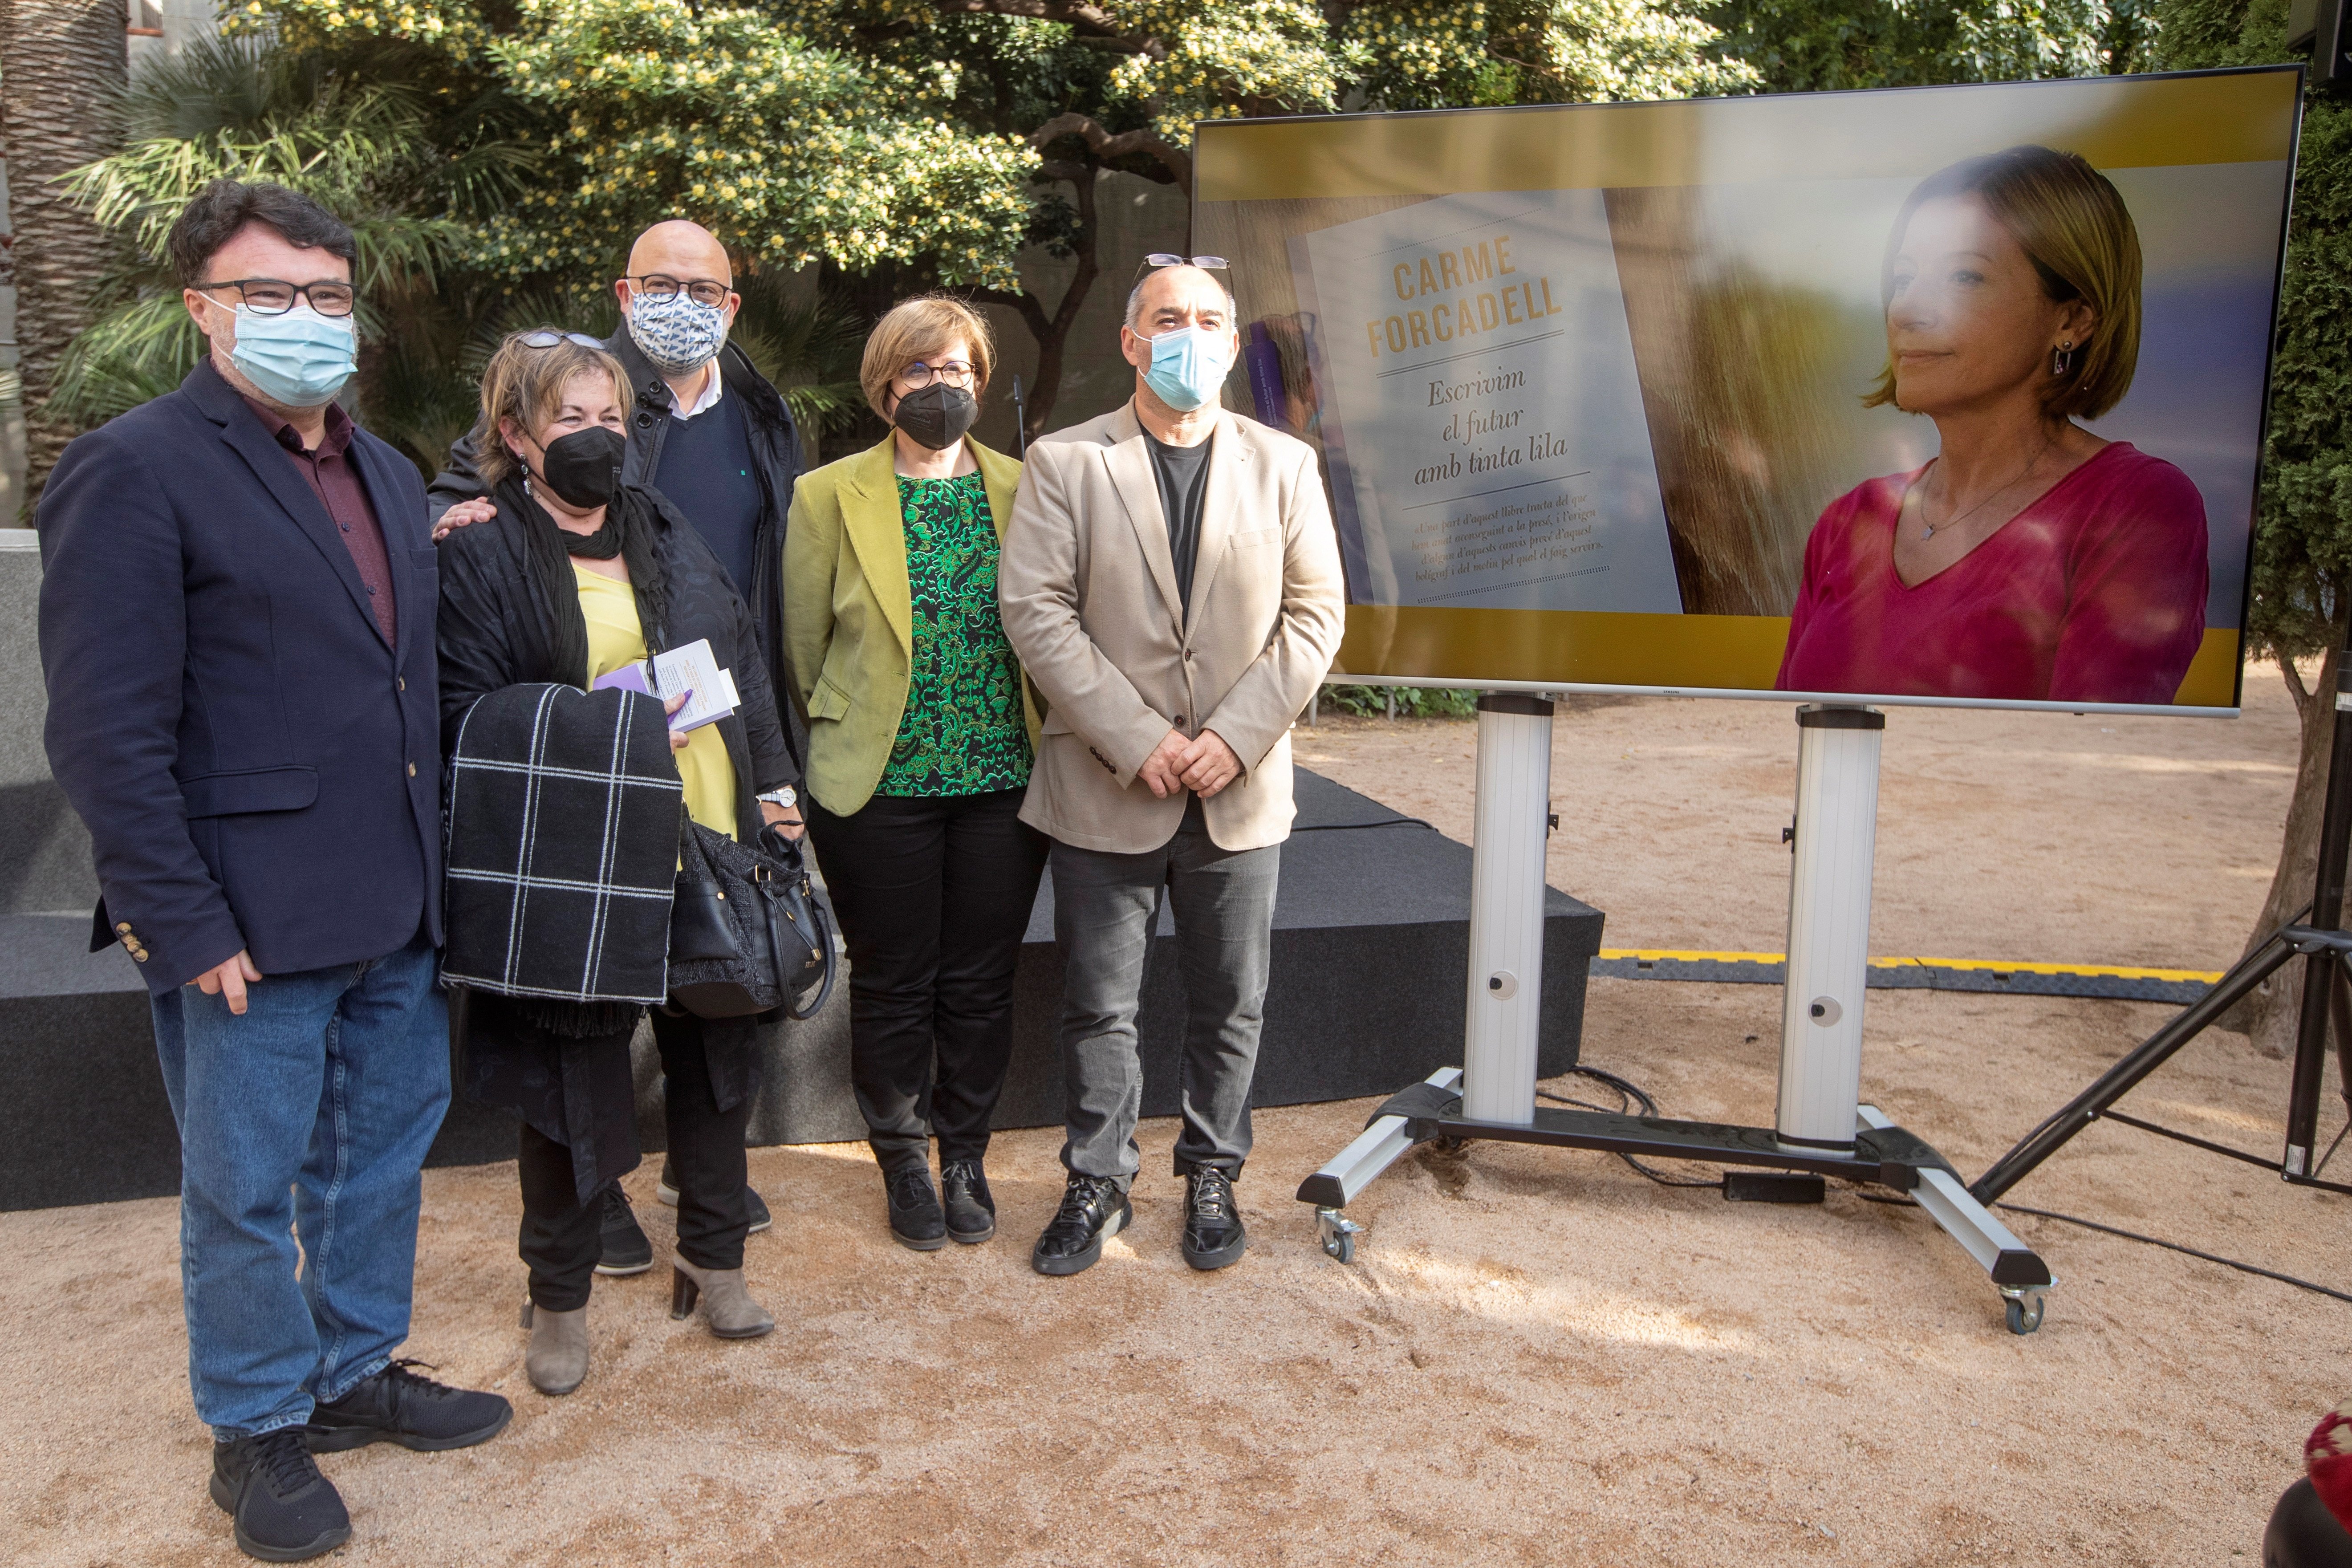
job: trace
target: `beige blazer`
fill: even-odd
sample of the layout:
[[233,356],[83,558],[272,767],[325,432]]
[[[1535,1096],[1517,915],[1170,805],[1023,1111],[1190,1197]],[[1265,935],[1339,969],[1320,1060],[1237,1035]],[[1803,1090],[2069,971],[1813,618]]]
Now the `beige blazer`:
[[1314,454],[1304,443],[1226,410],[1213,437],[1189,616],[1181,616],[1167,530],[1149,447],[1131,405],[1032,444],[1000,559],[999,595],[1004,630],[1047,711],[1023,818],[1057,840],[1086,848],[1136,854],[1166,844],[1181,822],[1189,793],[1156,798],[1136,773],[1172,727],[1190,737],[1213,728],[1240,757],[1244,773],[1202,805],[1209,833],[1221,847],[1240,851],[1283,841],[1294,816],[1288,731],[1328,669],[1342,635],[1345,599],[1337,543]]
[[[788,668],[810,728],[804,786],[819,804],[836,816],[850,816],[866,806],[884,772],[901,725],[910,689],[913,616],[907,548],[894,464],[894,437],[887,436],[879,445],[803,475],[795,485],[782,557],[783,624]],[[986,488],[992,523],[1002,542],[1022,475],[1019,461],[967,440]],[[1038,740],[1036,713],[1025,711],[1033,747]]]

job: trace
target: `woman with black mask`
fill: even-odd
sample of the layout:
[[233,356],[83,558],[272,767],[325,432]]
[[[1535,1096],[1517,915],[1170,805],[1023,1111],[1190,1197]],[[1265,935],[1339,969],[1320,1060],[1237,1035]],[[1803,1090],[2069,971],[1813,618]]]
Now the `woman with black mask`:
[[[787,662],[807,714],[811,835],[850,956],[852,1082],[883,1177],[889,1226],[898,1241],[919,1251],[989,1240],[996,1219],[982,1162],[1010,1056],[1013,970],[1047,852],[1045,837],[1019,819],[1039,721],[997,614],[997,552],[1020,479],[1022,465],[968,438],[989,380],[993,345],[985,321],[958,300],[933,296],[901,302],[878,321],[865,350],[860,381],[873,410],[895,427],[882,444],[805,475],[796,485],[782,559]],[[941,1184],[934,1189],[928,1161],[936,1136]]]
[[[446,754],[457,755],[461,724],[478,699],[513,685],[557,684],[581,688],[660,651],[708,639],[716,663],[731,670],[740,701],[732,716],[668,738],[688,813],[698,824],[748,842],[769,822],[794,838],[803,829],[789,785],[797,782],[749,612],[698,533],[656,491],[619,484],[630,385],[621,364],[584,335],[541,331],[509,335],[487,365],[474,440],[497,515],[453,533],[442,546],[437,645]],[[600,1250],[601,1189],[638,1163],[630,1050],[638,1008],[459,992],[467,1092],[520,1117],[521,1255],[530,1268],[528,1373],[541,1393],[565,1394],[585,1379],[590,1356],[584,1313]],[[668,1146],[680,1185],[673,1316],[700,1300],[710,1331],[723,1339],[758,1337],[775,1326],[743,1285],[745,1131],[760,1065],[751,1020],[709,1021],[657,1008],[652,1020],[665,1076]]]

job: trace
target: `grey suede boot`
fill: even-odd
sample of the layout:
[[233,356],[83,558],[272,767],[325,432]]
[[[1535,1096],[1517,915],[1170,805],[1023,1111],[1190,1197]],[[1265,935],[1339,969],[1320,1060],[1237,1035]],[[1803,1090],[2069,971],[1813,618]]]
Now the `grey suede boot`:
[[590,1344],[585,1321],[586,1308],[565,1311],[550,1310],[526,1300],[520,1322],[532,1333],[525,1362],[527,1373],[533,1386],[545,1395],[562,1396],[575,1390],[587,1376],[590,1362]]
[[761,1337],[775,1329],[774,1318],[749,1297],[742,1269],[719,1270],[699,1268],[674,1253],[671,1319],[682,1320],[692,1314],[699,1298],[707,1324],[714,1335],[726,1340]]

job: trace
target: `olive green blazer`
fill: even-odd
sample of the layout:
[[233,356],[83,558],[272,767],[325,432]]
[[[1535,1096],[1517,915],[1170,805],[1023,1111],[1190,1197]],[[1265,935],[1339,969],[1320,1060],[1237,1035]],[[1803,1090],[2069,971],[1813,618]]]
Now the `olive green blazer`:
[[[782,563],[786,662],[810,726],[804,784],[818,803],[835,816],[854,815],[866,804],[882,776],[901,723],[910,687],[912,609],[904,529],[894,469],[894,437],[802,476],[794,488]],[[983,479],[992,518],[1000,542],[1012,515],[1023,465],[966,438]],[[1023,699],[1034,753],[1041,720],[1024,679]]]

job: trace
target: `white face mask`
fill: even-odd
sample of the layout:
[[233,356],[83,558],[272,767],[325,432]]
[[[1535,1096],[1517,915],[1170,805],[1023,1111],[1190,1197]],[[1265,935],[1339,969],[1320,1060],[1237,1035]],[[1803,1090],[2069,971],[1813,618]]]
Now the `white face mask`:
[[629,308],[628,327],[632,340],[646,359],[666,374],[677,375],[697,370],[715,360],[725,342],[728,329],[723,308],[698,303],[682,288],[666,298],[635,293]]

